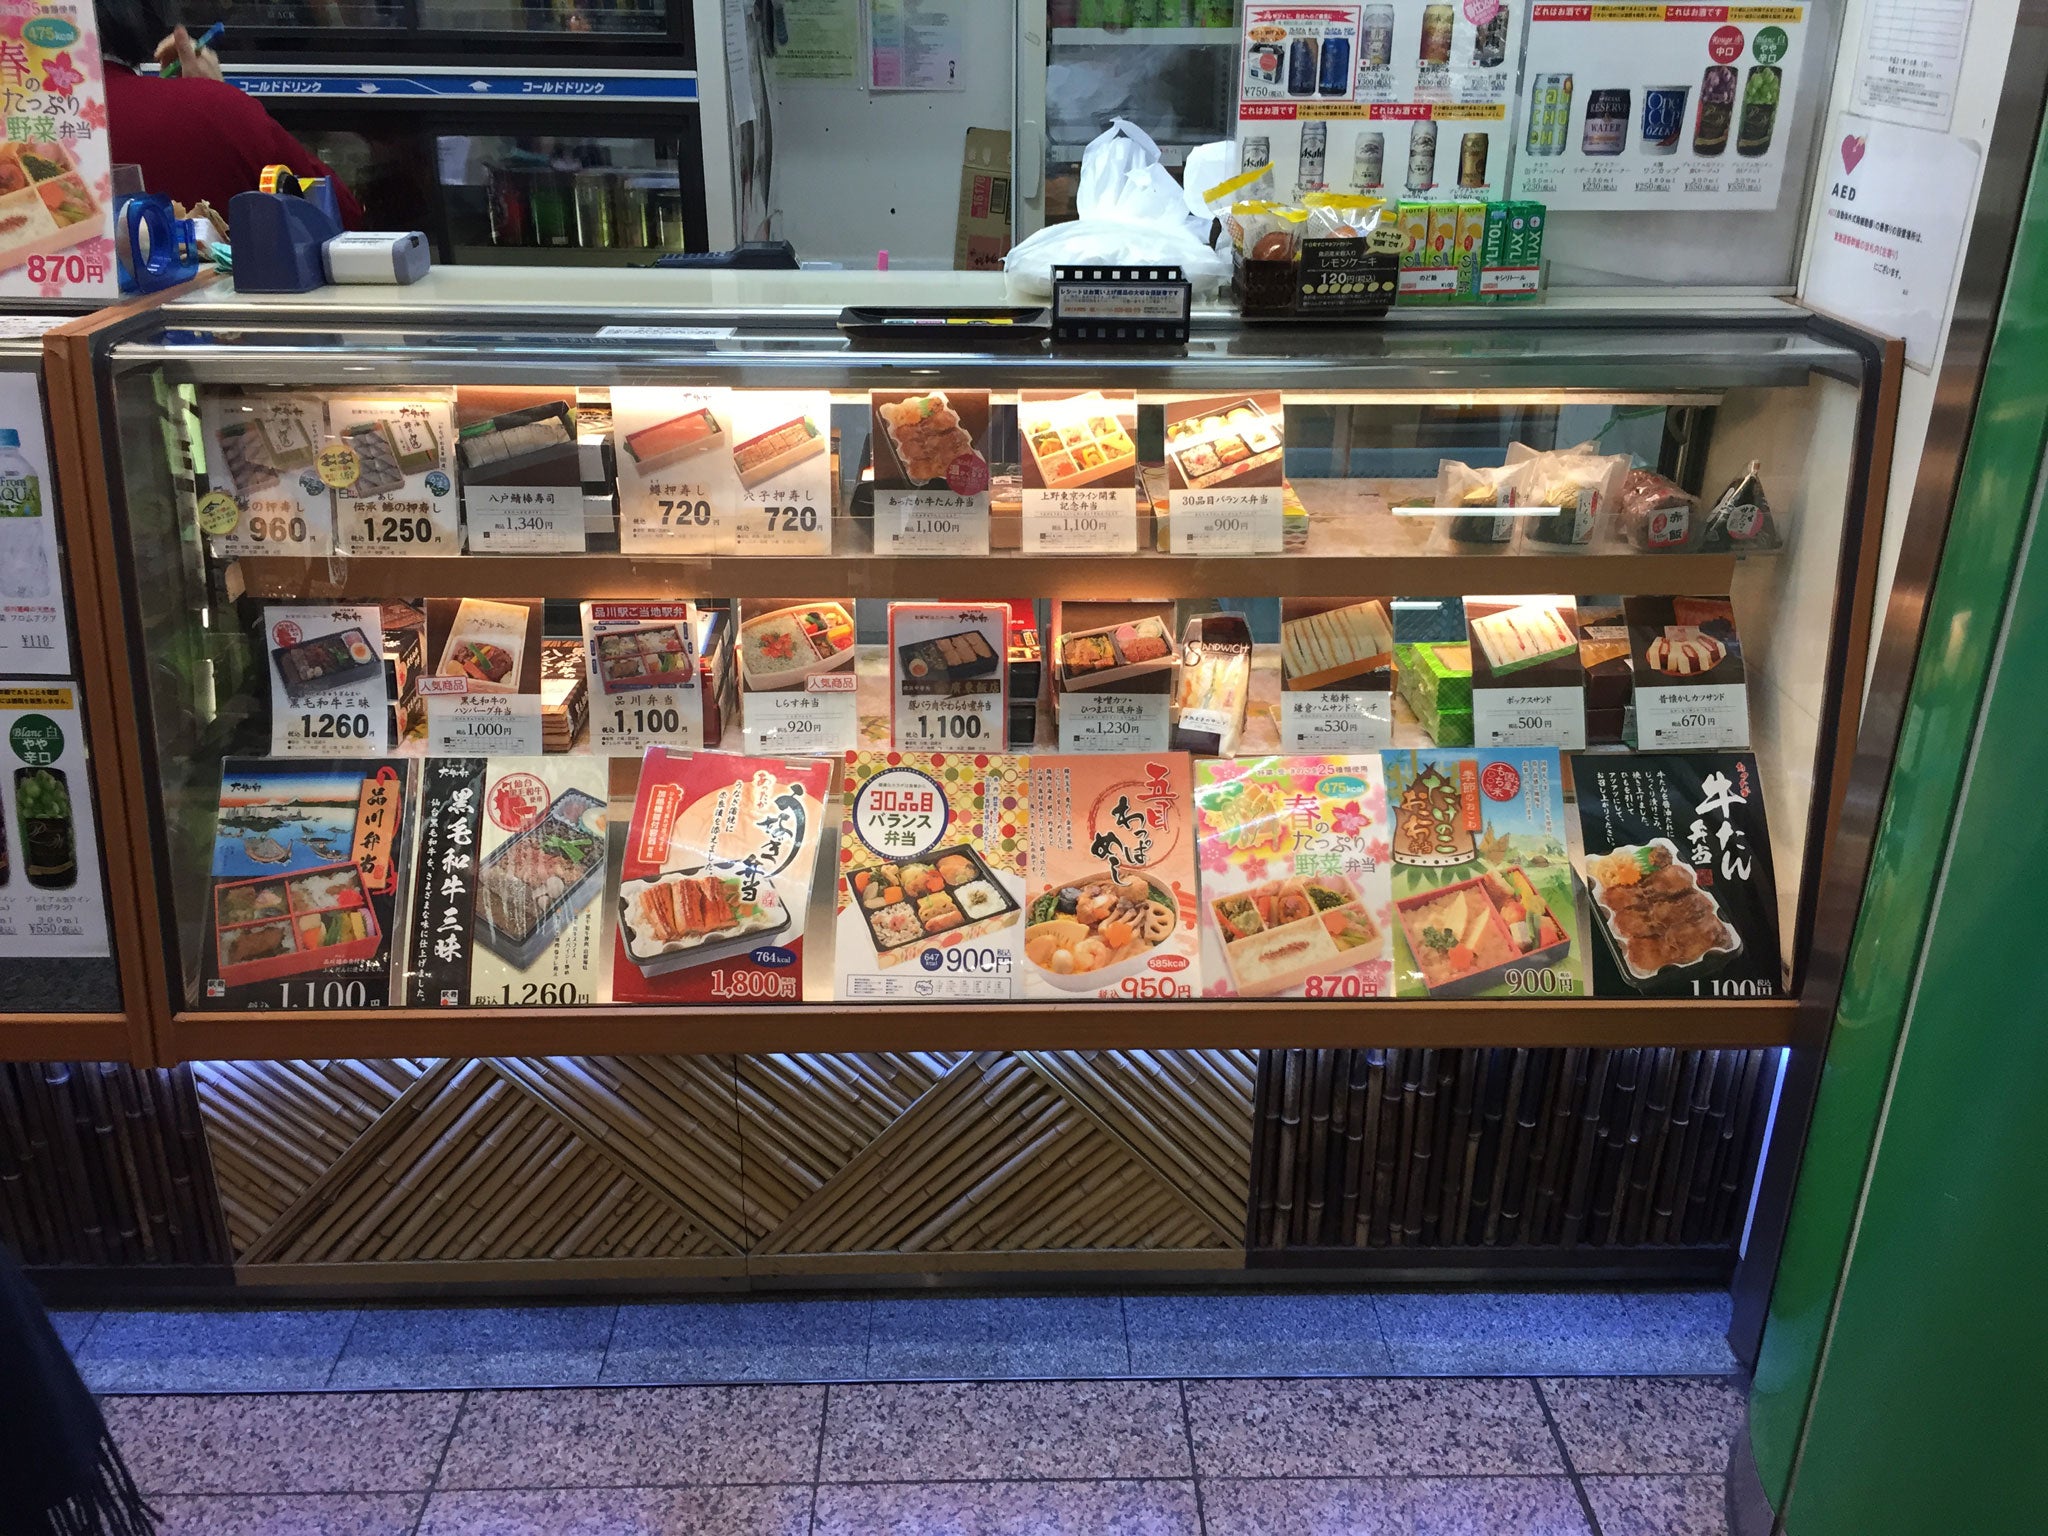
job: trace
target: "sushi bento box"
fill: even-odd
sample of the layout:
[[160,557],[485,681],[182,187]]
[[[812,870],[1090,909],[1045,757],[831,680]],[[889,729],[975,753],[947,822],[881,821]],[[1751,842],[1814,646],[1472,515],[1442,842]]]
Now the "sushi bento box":
[[476,883],[476,940],[518,970],[528,969],[603,889],[606,858],[606,806],[602,799],[573,787],[558,794],[538,821],[499,845],[485,860]]
[[1632,984],[1703,978],[1720,970],[1742,950],[1742,935],[1725,920],[1712,892],[1701,887],[1694,869],[1670,839],[1658,838],[1642,844],[1620,846],[1603,856],[1588,859],[1586,872],[1601,933],[1618,968]]
[[727,442],[725,431],[714,410],[706,405],[628,433],[621,444],[625,458],[643,476],[674,466]]
[[1524,868],[1513,865],[1395,900],[1396,917],[1429,997],[1471,998],[1507,982],[1510,971],[1538,971],[1563,965],[1571,950],[1570,936],[1537,892]]
[[363,888],[361,873],[353,863],[335,863],[292,874],[219,882],[214,889],[215,939],[220,978],[228,987],[270,981],[375,957],[383,940],[377,915]]
[[799,415],[735,445],[732,454],[735,471],[742,486],[751,491],[782,473],[826,451],[830,437],[810,415]]
[[1347,684],[1392,667],[1394,647],[1392,624],[1387,601],[1378,598],[1329,605],[1284,598],[1280,638],[1284,686],[1292,691],[1317,690]]
[[47,255],[103,234],[102,209],[70,149],[56,142],[0,140],[0,271],[19,266],[34,255]]
[[271,655],[285,693],[295,704],[327,691],[381,678],[385,662],[362,629],[351,628],[272,649]]
[[1312,975],[1340,972],[1371,960],[1385,960],[1386,941],[1358,888],[1347,877],[1339,874],[1271,880],[1244,890],[1208,897],[1206,903],[1238,996],[1270,996],[1299,986]]
[[965,629],[952,634],[900,644],[896,647],[903,691],[943,692],[952,683],[986,677],[999,671],[1002,659],[985,634],[977,629]]
[[[461,427],[457,435],[457,452],[464,485],[581,484],[581,461],[572,403],[565,399],[555,399],[511,409]],[[465,389],[458,397],[459,404],[476,393]]]
[[1284,430],[1278,394],[1168,403],[1164,445],[1172,482],[1190,491],[1239,484],[1280,485],[1284,452]]
[[1043,398],[1029,391],[1019,402],[1019,436],[1045,489],[1079,488],[1119,475],[1127,485],[1134,476],[1137,463],[1136,444],[1118,409],[1127,414],[1135,409],[1130,398],[1113,403],[1099,391],[1059,398]]
[[866,926],[877,954],[886,963],[901,950],[968,924],[1018,911],[1019,903],[994,874],[973,844],[961,843],[931,851],[913,860],[852,866],[841,873]]
[[1058,678],[1061,690],[1104,689],[1150,675],[1171,674],[1179,659],[1166,617],[1146,614],[1131,621],[1061,633],[1058,639]]
[[606,694],[618,694],[657,688],[687,688],[695,686],[696,662],[685,631],[686,620],[597,633],[593,637],[597,673]]
[[782,936],[791,927],[791,912],[772,878],[740,867],[674,874],[622,882],[619,899],[620,934],[626,956],[644,977],[653,977],[745,954]]
[[809,676],[849,667],[855,658],[855,626],[849,606],[841,601],[821,600],[752,613],[743,603],[743,617],[739,629],[740,662],[745,685],[752,690],[777,690],[799,686]]

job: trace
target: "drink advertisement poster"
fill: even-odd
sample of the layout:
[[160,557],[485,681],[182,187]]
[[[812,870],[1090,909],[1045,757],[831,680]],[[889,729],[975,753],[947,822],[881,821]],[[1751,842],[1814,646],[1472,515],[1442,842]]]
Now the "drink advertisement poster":
[[1532,8],[1517,140],[1513,196],[1543,201],[1551,210],[1770,209],[1778,202],[1807,27],[1806,6],[1538,4]]
[[33,685],[0,687],[0,772],[8,775],[0,781],[0,957],[14,959],[106,956],[110,949],[90,782],[76,685],[66,678]]
[[0,191],[0,297],[110,299],[117,293],[107,115],[101,61],[93,9],[77,0],[0,0]]
[[1252,188],[1246,195],[1292,202],[1315,190],[1410,200],[1491,200],[1505,195],[1516,61],[1526,0],[1381,0],[1360,4],[1245,4],[1243,11],[1237,136],[1242,169],[1271,165],[1271,189]]

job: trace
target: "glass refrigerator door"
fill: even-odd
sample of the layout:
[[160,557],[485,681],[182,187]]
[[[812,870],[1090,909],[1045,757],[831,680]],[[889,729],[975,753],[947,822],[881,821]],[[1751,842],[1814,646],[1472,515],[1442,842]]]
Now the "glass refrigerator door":
[[[508,36],[520,34],[591,34],[642,38],[669,35],[674,24],[668,0],[318,0],[314,3],[281,3],[277,0],[215,0],[192,7],[187,24],[195,34],[215,20],[229,24],[229,37],[321,34],[329,36],[354,32],[399,32]],[[688,7],[681,7],[681,36],[688,33]]]

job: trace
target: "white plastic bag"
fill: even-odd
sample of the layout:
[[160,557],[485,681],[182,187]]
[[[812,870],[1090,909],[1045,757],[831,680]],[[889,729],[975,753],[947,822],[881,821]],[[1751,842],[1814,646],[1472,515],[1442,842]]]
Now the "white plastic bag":
[[1208,223],[1189,214],[1182,189],[1161,163],[1155,142],[1133,124],[1119,117],[1084,150],[1077,200],[1078,220],[1042,228],[1012,249],[1004,260],[1012,287],[1022,297],[1050,299],[1053,266],[1076,264],[1174,264],[1182,268],[1198,293],[1212,293],[1230,275],[1228,262],[1207,246]]

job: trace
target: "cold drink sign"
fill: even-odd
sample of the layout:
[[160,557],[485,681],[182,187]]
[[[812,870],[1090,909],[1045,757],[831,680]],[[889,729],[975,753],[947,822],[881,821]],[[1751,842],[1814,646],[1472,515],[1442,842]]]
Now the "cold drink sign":
[[1767,209],[1776,206],[1788,151],[1794,87],[1807,34],[1805,6],[1538,4],[1531,7],[1525,90],[1518,112],[1514,196],[1561,209]]

